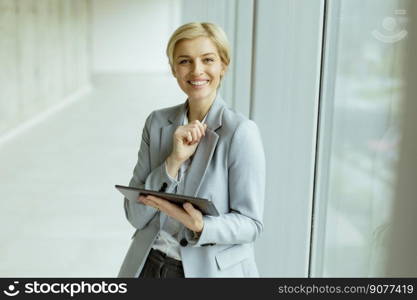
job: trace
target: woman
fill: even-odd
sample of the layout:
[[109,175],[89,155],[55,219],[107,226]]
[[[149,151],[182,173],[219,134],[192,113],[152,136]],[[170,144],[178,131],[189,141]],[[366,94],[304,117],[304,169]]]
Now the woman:
[[144,128],[137,163],[129,186],[210,199],[218,209],[220,217],[204,216],[188,202],[181,207],[154,196],[141,197],[136,201],[124,200],[126,217],[136,229],[133,241],[118,276],[162,278],[175,277],[257,277],[258,273],[254,258],[253,243],[263,230],[262,216],[263,211],[265,176],[265,161],[263,148],[259,132],[255,123],[244,116],[227,107],[218,93],[218,88],[230,62],[230,52],[226,35],[219,26],[209,23],[190,23],[182,26],[174,32],[168,43],[167,54],[172,72],[181,88],[189,98],[182,104],[152,112],[147,119]]

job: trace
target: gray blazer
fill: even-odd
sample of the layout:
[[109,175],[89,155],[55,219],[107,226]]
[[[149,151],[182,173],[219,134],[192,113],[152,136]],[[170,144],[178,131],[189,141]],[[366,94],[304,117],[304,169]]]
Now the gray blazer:
[[[263,230],[263,215],[265,184],[265,156],[259,131],[256,124],[241,114],[227,107],[226,103],[218,96],[213,103],[208,113],[206,121],[207,126],[206,133],[197,148],[184,185],[184,194],[209,199],[214,202],[220,214],[218,217],[204,216],[204,228],[199,239],[194,239],[191,231],[184,226],[180,232],[181,246],[181,254],[185,277],[259,277],[255,261],[253,244]],[[188,106],[187,101],[182,104],[152,112],[147,119],[143,131],[138,160],[129,185],[158,191],[164,183],[168,184],[166,192],[173,192],[177,183],[168,176],[165,166],[165,160],[172,150],[172,139],[175,129],[182,124]],[[119,273],[119,277],[138,277],[142,269],[154,241],[167,216],[153,208],[124,198],[125,215],[136,231]]]

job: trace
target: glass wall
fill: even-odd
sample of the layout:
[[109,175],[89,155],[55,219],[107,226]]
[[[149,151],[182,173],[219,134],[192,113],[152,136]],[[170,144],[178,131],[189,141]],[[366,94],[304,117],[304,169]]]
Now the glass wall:
[[410,1],[392,0],[387,1],[371,0],[341,0],[327,2],[326,30],[324,50],[325,52],[323,70],[318,152],[313,230],[311,277],[353,277],[382,276],[384,272],[387,236],[390,229],[390,220],[398,155],[398,145],[400,137],[401,102],[404,83],[404,67],[405,47],[407,40],[407,8]]

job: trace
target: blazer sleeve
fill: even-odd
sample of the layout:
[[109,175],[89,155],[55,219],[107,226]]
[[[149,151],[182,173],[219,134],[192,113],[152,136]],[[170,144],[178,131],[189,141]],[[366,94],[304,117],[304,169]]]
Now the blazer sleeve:
[[257,125],[252,120],[247,120],[239,125],[234,133],[229,150],[228,179],[229,198],[230,212],[216,217],[208,216],[203,216],[204,224],[203,231],[198,239],[194,238],[192,231],[186,229],[185,234],[190,246],[202,246],[218,244],[238,244],[249,243],[255,241],[263,230],[263,214],[265,190],[265,156],[260,134]]
[[[165,164],[165,159],[160,165],[153,169],[151,165],[150,148],[151,138],[157,138],[150,135],[152,123],[153,113],[151,113],[146,120],[145,125],[143,129],[140,147],[138,154],[138,160],[133,172],[133,176],[130,181],[129,186],[131,187],[142,188],[152,190],[159,190],[165,182],[167,185],[165,192],[172,192],[178,184],[178,181],[168,175]],[[147,225],[157,212],[155,208],[141,204],[141,203],[124,198],[124,208],[126,217],[134,228],[141,229]]]

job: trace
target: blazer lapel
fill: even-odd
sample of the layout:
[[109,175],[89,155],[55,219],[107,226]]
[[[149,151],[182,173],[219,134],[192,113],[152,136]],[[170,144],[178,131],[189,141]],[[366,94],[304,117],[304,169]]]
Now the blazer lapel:
[[[166,126],[161,128],[160,141],[160,146],[159,150],[160,154],[160,165],[164,162],[171,152],[172,150],[173,135],[177,127],[183,124],[184,119],[187,108],[187,100],[183,105],[179,106],[179,108],[175,114],[171,115],[167,120],[171,123]],[[167,216],[163,213],[160,213],[160,228],[162,229]]]
[[159,149],[160,157],[160,164],[165,161],[167,157],[168,157],[172,150],[173,135],[177,127],[183,124],[184,119],[187,108],[187,100],[183,105],[179,106],[179,108],[176,113],[172,114],[168,119],[169,123],[171,123],[166,126],[161,128],[160,137],[160,145]]

